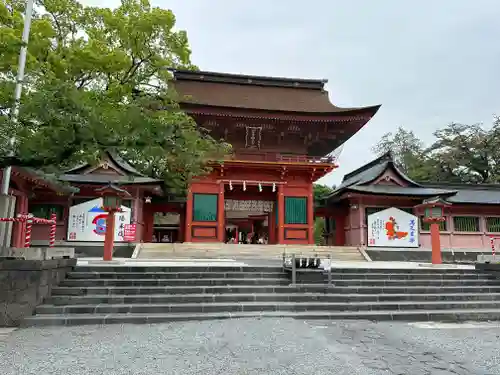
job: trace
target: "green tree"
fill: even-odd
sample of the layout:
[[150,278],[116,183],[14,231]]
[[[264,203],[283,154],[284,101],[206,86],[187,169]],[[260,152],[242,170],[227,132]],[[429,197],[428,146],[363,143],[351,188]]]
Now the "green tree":
[[383,135],[379,142],[374,146],[373,151],[379,156],[388,152],[391,152],[398,167],[411,178],[420,181],[426,181],[433,177],[434,170],[425,149],[424,143],[411,131],[406,130],[400,126],[395,133],[390,132]]
[[413,132],[400,128],[394,133],[386,133],[373,149],[379,155],[391,151],[397,163],[409,177],[417,181],[469,183],[477,184],[484,183],[500,183],[500,166],[498,162],[500,155],[500,119],[496,116],[491,127],[487,129],[480,124],[468,125],[452,123],[434,132],[435,139],[431,146],[426,148],[421,140],[416,137]]
[[430,147],[425,148],[423,142],[416,137],[413,132],[400,128],[394,133],[388,133],[382,137],[378,144],[373,148],[378,155],[391,151],[397,163],[409,177],[417,181],[428,182],[486,183],[500,183],[500,166],[498,162],[500,155],[500,119],[496,116],[491,128],[485,128],[481,124],[467,125],[455,123],[451,123],[434,133],[435,140]]
[[468,125],[452,123],[434,133],[436,140],[428,150],[434,159],[439,161],[440,168],[448,171],[448,177],[450,181],[454,181],[466,183],[498,183],[500,180],[500,167],[498,163],[500,155],[500,120],[496,117],[491,128],[486,129],[480,124]]
[[[314,184],[313,187],[314,200],[317,205],[320,201],[320,200],[324,198],[330,194],[335,190],[334,186],[331,187],[326,185],[318,184]],[[314,224],[314,235],[315,243],[319,245],[323,244],[324,240],[323,235],[325,231],[325,220],[321,217],[316,217]]]
[[335,190],[334,186],[331,187],[327,185],[319,184],[314,184],[313,187],[314,200],[317,202],[330,194]]
[[[170,185],[181,187],[193,176],[202,174],[206,169],[206,161],[219,159],[227,150],[227,146],[200,132],[194,121],[179,108],[177,95],[170,85],[171,75],[169,68],[196,69],[190,62],[190,51],[186,32],[175,28],[175,17],[172,11],[150,6],[149,0],[123,0],[117,9],[86,7],[74,0],[39,0],[33,18],[28,51],[24,94],[21,100],[19,123],[14,123],[7,114],[13,105],[12,98],[23,24],[24,0],[4,0],[0,5],[0,107],[3,113],[0,117],[0,166],[13,165],[41,168],[50,171],[57,171],[79,162],[97,160],[105,150],[114,149],[153,177],[165,179]],[[13,149],[9,146],[8,139],[14,135],[17,141]]]

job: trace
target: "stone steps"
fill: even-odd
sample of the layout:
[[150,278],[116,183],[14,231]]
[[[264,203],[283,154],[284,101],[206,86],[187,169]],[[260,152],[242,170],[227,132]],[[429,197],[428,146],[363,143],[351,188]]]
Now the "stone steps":
[[281,259],[284,253],[306,256],[318,255],[325,258],[330,255],[334,260],[357,261],[366,261],[357,247],[339,246],[340,247],[327,246],[303,245],[249,245],[235,244],[213,243],[177,243],[173,244],[151,243],[142,244],[138,253],[138,258],[143,259],[156,259],[175,258],[179,257],[186,258],[218,258],[241,259]]
[[366,302],[415,301],[496,301],[500,300],[500,293],[434,294],[359,294],[291,293],[284,293],[280,294],[272,293],[263,293],[259,294],[172,294],[132,295],[92,295],[70,296],[66,295],[50,297],[45,303],[58,306],[69,305],[130,304],[149,304],[201,303],[222,302],[260,302],[273,301],[277,303],[282,302]]
[[243,272],[238,272],[71,272],[66,276],[70,279],[121,279],[125,280],[136,279],[217,279],[224,278],[247,279],[255,278],[266,279],[272,279],[278,276],[286,278],[285,273],[269,272]]
[[24,326],[120,323],[145,323],[209,319],[223,319],[245,317],[293,317],[299,319],[361,319],[384,320],[473,320],[500,319],[500,280],[489,274],[469,269],[425,269],[368,269],[341,268],[332,270],[332,285],[325,284],[326,273],[310,270],[318,276],[320,281],[310,284],[291,285],[289,275],[281,267],[251,266],[126,266],[89,266],[78,267],[57,287],[53,288],[51,297],[36,309],[36,315],[23,321]]
[[167,266],[146,266],[106,265],[102,265],[96,266],[90,265],[88,266],[78,266],[75,272],[96,273],[130,273],[169,273],[211,273],[215,272],[230,273],[234,272],[251,273],[268,273],[283,274],[283,268],[274,266],[235,266],[229,265],[205,266],[199,265],[193,266],[189,265]]
[[295,287],[284,285],[261,286],[255,285],[219,286],[157,286],[139,287],[135,286],[99,287],[87,287],[83,288],[73,287],[57,287],[52,289],[52,295],[83,295],[88,294],[111,295],[122,295],[126,294],[141,295],[157,294],[161,293],[170,294],[196,294],[205,293],[218,294],[241,293],[286,293],[295,292],[310,293],[327,292],[329,288],[337,293],[342,293],[351,294],[355,293],[366,294],[390,294],[415,293],[420,294],[449,293],[500,293],[500,286],[435,286],[431,287],[421,286],[365,287],[352,286],[340,287],[329,287],[322,285],[313,284],[309,285],[299,285]]
[[239,278],[220,278],[216,279],[202,278],[192,278],[182,279],[178,278],[166,279],[67,279],[60,283],[60,287],[85,287],[108,286],[135,286],[139,287],[158,286],[215,286],[238,285],[268,285],[272,286],[277,285],[289,285],[290,281],[284,276],[280,278]]
[[500,309],[464,309],[450,310],[446,309],[429,311],[421,310],[393,311],[389,310],[373,311],[362,311],[354,313],[352,311],[338,312],[312,311],[302,312],[280,311],[258,312],[229,312],[188,314],[184,313],[134,314],[123,313],[119,314],[53,314],[39,315],[25,319],[22,323],[23,327],[35,326],[74,325],[95,324],[150,324],[166,322],[227,319],[248,318],[254,317],[263,318],[291,318],[308,320],[319,319],[323,320],[330,319],[356,319],[382,321],[398,320],[407,321],[460,321],[483,320],[500,320]]
[[428,301],[422,302],[408,301],[386,302],[363,302],[349,303],[313,301],[301,302],[271,302],[233,302],[158,304],[110,304],[88,305],[75,305],[59,306],[45,305],[37,306],[36,314],[75,314],[94,313],[98,314],[135,313],[144,314],[167,313],[240,312],[294,311],[298,312],[305,311],[322,311],[326,312],[337,311],[369,311],[388,310],[392,311],[405,310],[426,310],[463,309],[493,309],[500,308],[500,301]]
[[[114,279],[121,279],[125,280],[134,279],[191,279],[189,278],[204,279],[237,278],[237,279],[260,278],[275,278],[279,276],[282,278],[288,278],[286,274],[279,272],[246,272],[240,271],[238,272],[71,272],[66,275],[70,279],[103,279],[107,280]],[[495,276],[490,274],[480,273],[463,274],[459,273],[438,274],[426,273],[419,274],[397,273],[363,274],[364,273],[342,273],[332,272],[332,279],[349,280],[364,280],[368,279],[373,280],[379,279],[386,280],[437,280],[496,280]]]
[[388,280],[456,280],[460,279],[465,280],[474,280],[478,279],[483,280],[488,280],[495,279],[495,276],[490,274],[474,273],[470,274],[450,273],[445,273],[441,274],[435,273],[424,273],[420,274],[416,273],[411,274],[407,273],[373,273],[369,274],[357,273],[340,273],[332,272],[332,279],[353,280],[364,280],[368,279],[373,280],[377,279]]

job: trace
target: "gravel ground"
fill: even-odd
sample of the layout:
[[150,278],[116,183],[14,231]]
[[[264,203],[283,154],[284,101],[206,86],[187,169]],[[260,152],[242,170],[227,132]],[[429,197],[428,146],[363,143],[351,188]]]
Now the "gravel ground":
[[205,375],[226,374],[302,374],[384,374],[425,375],[457,374],[486,375],[500,374],[499,325],[464,325],[457,329],[430,328],[404,323],[376,323],[361,321],[303,321],[288,319],[243,319],[239,320],[211,321],[148,325],[124,325],[65,327],[20,329],[0,337],[0,371],[3,375],[48,374],[78,375],[89,374],[120,375],[201,374]]

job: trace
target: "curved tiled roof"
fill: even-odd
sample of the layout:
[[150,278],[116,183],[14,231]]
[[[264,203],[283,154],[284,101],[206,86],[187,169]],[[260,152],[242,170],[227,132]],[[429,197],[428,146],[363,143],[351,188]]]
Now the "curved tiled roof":
[[373,116],[380,106],[375,106],[351,108],[343,108],[335,106],[330,102],[328,93],[324,88],[325,80],[315,80],[252,76],[209,72],[174,71],[174,88],[181,97],[180,101],[185,104],[244,109],[252,109],[270,111],[298,112],[316,114],[344,114],[366,112]]

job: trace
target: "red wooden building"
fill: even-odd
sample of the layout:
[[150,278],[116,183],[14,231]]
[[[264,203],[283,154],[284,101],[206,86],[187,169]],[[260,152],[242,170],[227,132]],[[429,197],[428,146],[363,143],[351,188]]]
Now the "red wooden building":
[[[174,71],[174,82],[177,92],[185,99],[181,101],[182,108],[216,139],[222,139],[233,145],[233,155],[222,163],[214,164],[212,173],[194,181],[189,188],[186,200],[184,242],[224,241],[236,235],[229,230],[240,232],[264,233],[270,243],[291,244],[312,244],[314,215],[313,198],[313,182],[335,169],[335,159],[329,155],[365,125],[377,111],[379,106],[359,108],[338,108],[330,102],[325,86],[326,80],[276,78],[207,72]],[[242,239],[242,235],[236,234],[237,239]]]

